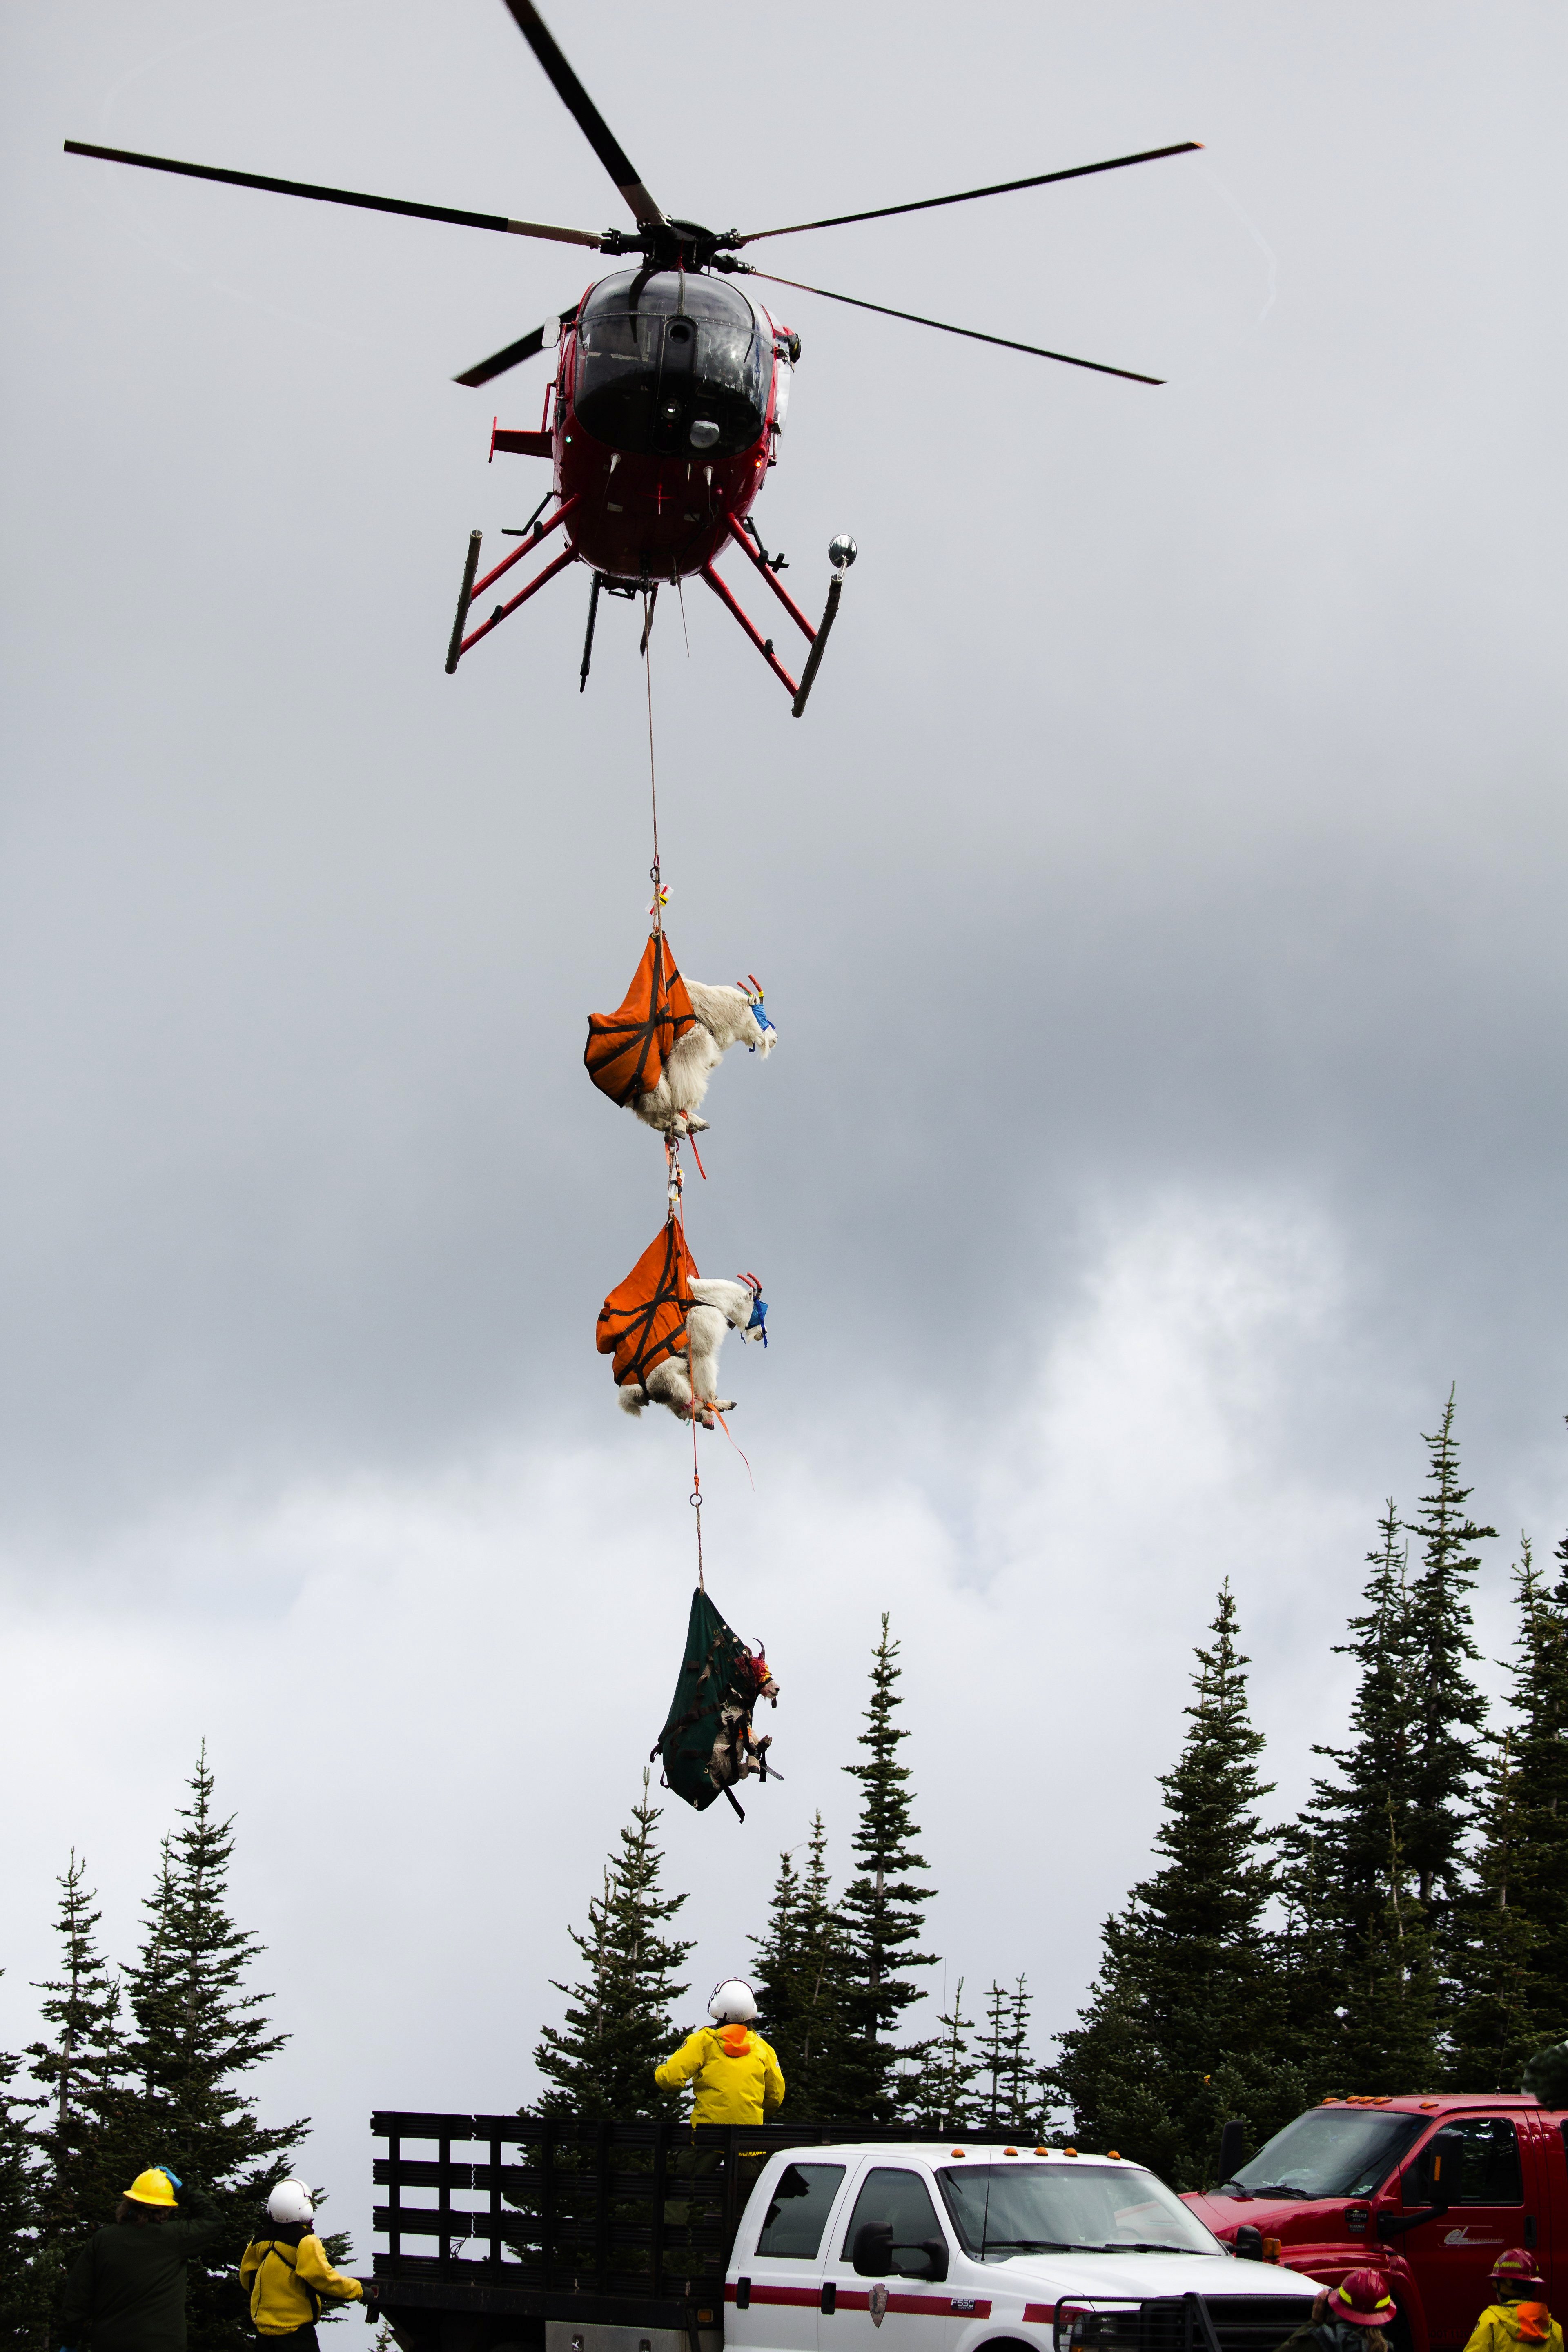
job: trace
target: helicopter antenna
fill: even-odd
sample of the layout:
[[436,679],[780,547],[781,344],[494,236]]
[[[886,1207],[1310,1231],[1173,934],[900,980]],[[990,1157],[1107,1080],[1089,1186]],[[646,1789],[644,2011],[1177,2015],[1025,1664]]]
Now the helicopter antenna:
[[639,227],[665,225],[667,216],[652,196],[563,54],[531,0],[505,0],[508,8],[545,73],[613,181]]

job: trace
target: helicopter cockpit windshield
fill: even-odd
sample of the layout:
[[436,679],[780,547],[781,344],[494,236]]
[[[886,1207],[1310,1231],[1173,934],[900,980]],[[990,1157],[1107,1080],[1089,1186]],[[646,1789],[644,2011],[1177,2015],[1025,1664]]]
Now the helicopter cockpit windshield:
[[574,409],[584,432],[619,451],[696,458],[732,456],[754,444],[763,433],[773,361],[773,340],[743,294],[721,279],[693,273],[637,271],[611,277],[592,289],[579,318]]

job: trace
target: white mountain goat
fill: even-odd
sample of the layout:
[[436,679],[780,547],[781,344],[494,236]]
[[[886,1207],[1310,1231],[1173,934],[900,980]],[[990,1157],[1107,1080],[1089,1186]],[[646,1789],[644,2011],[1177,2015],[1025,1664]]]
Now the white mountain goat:
[[621,1385],[616,1393],[623,1410],[638,1414],[649,1402],[662,1403],[680,1420],[695,1418],[704,1428],[714,1428],[713,1412],[729,1412],[736,1401],[719,1399],[716,1390],[719,1350],[728,1329],[739,1329],[744,1341],[766,1340],[766,1305],[754,1274],[738,1281],[698,1277],[690,1284],[694,1302],[687,1315],[688,1356],[667,1358],[649,1371],[646,1387],[633,1379]]
[[640,1097],[634,1106],[638,1118],[657,1130],[678,1135],[706,1130],[709,1123],[698,1114],[711,1074],[726,1049],[740,1043],[765,1056],[776,1042],[777,1031],[765,1014],[762,987],[752,976],[749,984],[712,985],[686,981],[697,1024],[677,1042],[666,1063],[658,1085]]

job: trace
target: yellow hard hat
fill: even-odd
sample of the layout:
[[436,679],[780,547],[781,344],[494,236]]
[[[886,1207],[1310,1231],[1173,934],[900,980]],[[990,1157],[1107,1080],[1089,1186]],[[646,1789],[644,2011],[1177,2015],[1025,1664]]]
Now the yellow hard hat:
[[174,2208],[176,2201],[169,2174],[161,2168],[153,2168],[141,2172],[123,2194],[130,2200],[149,2206]]

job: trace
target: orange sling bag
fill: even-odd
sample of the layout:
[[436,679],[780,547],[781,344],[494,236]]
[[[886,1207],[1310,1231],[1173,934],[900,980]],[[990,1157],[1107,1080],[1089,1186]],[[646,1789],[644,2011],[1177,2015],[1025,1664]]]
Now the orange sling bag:
[[583,1059],[593,1082],[620,1106],[629,1106],[658,1085],[665,1065],[677,1041],[697,1024],[689,993],[662,931],[651,934],[627,995],[614,1015],[589,1014],[589,1036]]
[[597,1318],[596,1345],[600,1353],[613,1354],[613,1372],[617,1387],[633,1381],[646,1387],[647,1373],[665,1360],[689,1351],[685,1318],[694,1302],[689,1284],[699,1275],[679,1223],[671,1218],[641,1255],[631,1272],[607,1297]]

